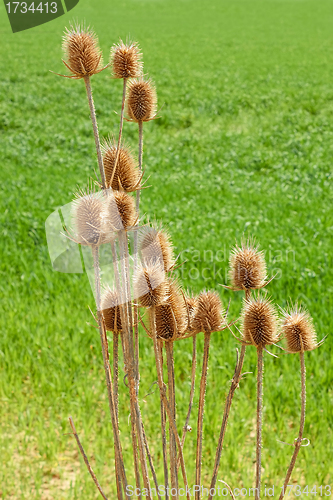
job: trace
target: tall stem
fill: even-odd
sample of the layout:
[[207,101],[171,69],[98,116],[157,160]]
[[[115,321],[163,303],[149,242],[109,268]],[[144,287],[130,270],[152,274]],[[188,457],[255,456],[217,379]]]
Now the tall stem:
[[[136,386],[136,382],[134,362],[133,341],[133,334],[131,318],[131,307],[129,281],[129,273],[128,268],[129,260],[127,236],[125,231],[119,231],[120,260],[121,264],[122,288],[124,294],[122,308],[125,312],[124,331],[123,337],[125,345],[126,361],[126,373],[127,371],[130,393],[131,417],[135,423],[138,442],[139,453],[144,486],[147,491],[147,498],[151,499],[151,495],[146,457],[145,453],[141,414],[138,401]],[[134,440],[134,434],[132,431],[133,443],[133,450],[135,453]]]
[[[201,462],[202,458],[202,450],[203,428],[204,407],[205,401],[205,396],[207,381],[208,362],[210,341],[211,333],[205,332],[204,341],[204,349],[202,371],[200,386],[199,406],[198,413],[197,439],[196,462],[196,485],[201,487],[201,470],[202,466]],[[196,496],[195,497],[196,500],[200,500],[200,490],[195,492]]]
[[[192,361],[191,383],[190,396],[189,406],[188,411],[183,429],[183,433],[181,442],[182,448],[183,449],[184,447],[185,439],[189,424],[191,414],[193,403],[195,387],[196,364],[196,335],[194,335],[193,338]],[[180,464],[179,457],[178,458],[177,469],[179,469]]]
[[156,332],[155,313],[155,306],[150,308],[151,329],[154,345],[154,350],[158,379],[158,383],[160,392],[160,396],[163,400],[164,406],[166,410],[169,420],[172,424],[172,430],[175,437],[180,457],[181,466],[186,495],[187,500],[190,500],[190,489],[189,491],[184,459],[182,451],[181,443],[179,437],[176,424],[172,416],[172,412],[171,407],[167,398],[166,393],[165,385],[163,381],[162,363],[161,362]]
[[306,406],[306,370],[305,365],[304,352],[300,352],[301,378],[301,412],[300,427],[298,437],[296,441],[294,451],[286,476],[283,488],[279,498],[279,500],[282,500],[286,492],[287,487],[289,483],[290,478],[295,465],[298,454],[301,446],[303,435],[305,422]]
[[[221,428],[216,453],[213,475],[210,487],[210,491],[214,490],[217,480],[217,476],[220,462],[224,439],[233,398],[235,392],[238,387],[241,378],[241,374],[245,355],[246,347],[245,345],[242,345],[239,359],[237,361],[234,374],[226,401],[225,406]],[[210,493],[208,500],[212,500],[212,496]]]
[[[160,402],[161,424],[162,443],[163,455],[164,478],[165,492],[165,499],[168,500],[169,496],[168,491],[169,491],[168,486],[169,486],[168,475],[168,468],[167,451],[166,428],[166,415],[162,396],[160,398]],[[159,354],[162,368],[163,366],[163,342],[158,342]]]
[[127,485],[127,481],[119,435],[119,431],[113,395],[112,379],[109,358],[107,337],[104,323],[101,312],[101,285],[100,278],[99,255],[99,250],[97,246],[93,246],[92,250],[94,266],[95,282],[95,292],[97,309],[98,323],[99,330],[101,341],[103,359],[106,381],[109,404],[114,438],[116,460],[116,464],[118,468],[118,473],[121,477],[125,494],[126,496]]
[[257,428],[256,451],[256,479],[255,500],[260,500],[261,476],[261,460],[262,438],[262,423],[263,401],[263,347],[257,347]]
[[[135,352],[135,370],[137,382],[137,393],[139,386],[139,331],[138,324],[139,322],[138,317],[139,311],[137,306],[135,304],[134,309],[134,330]],[[142,170],[143,143],[143,124],[142,120],[139,124],[139,151],[138,155],[139,167],[139,176],[141,176]],[[138,262],[138,233],[137,228],[134,232],[134,266],[137,270]],[[139,217],[140,211],[140,188],[136,192],[136,211]]]
[[90,82],[90,77],[85,75],[84,79],[90,111],[91,119],[93,127],[93,130],[97,155],[99,168],[101,177],[102,187],[104,190],[106,187],[105,174],[104,169],[100,143],[99,136],[98,127],[95,109]]
[[[173,420],[176,421],[175,387],[174,365],[173,348],[173,341],[168,341],[170,342],[165,342],[165,346],[167,359],[168,381],[169,396],[169,400],[172,413]],[[169,436],[170,461],[170,465],[171,487],[176,493],[171,497],[178,499],[178,489],[177,466],[177,454],[175,438],[172,431],[172,426],[169,422]]]

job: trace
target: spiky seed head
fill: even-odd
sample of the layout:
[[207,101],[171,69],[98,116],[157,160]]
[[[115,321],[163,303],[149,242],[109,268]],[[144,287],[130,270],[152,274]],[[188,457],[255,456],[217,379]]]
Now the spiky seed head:
[[242,313],[242,334],[243,340],[250,343],[256,347],[264,348],[267,345],[275,344],[279,339],[277,324],[277,315],[274,307],[271,301],[268,299],[259,297],[252,298],[245,300]]
[[145,231],[141,233],[140,241],[140,245],[142,260],[147,262],[150,261],[156,261],[162,263],[164,267],[165,272],[167,272],[171,269],[175,262],[173,248],[169,235],[166,231],[161,229],[157,230],[153,228],[149,228],[149,231]]
[[134,199],[129,195],[122,191],[115,191],[109,190],[106,203],[106,208],[105,212],[106,224],[109,228],[110,231],[116,231],[129,228],[136,224],[137,218]]
[[230,259],[230,269],[229,274],[233,287],[240,290],[258,289],[264,286],[266,278],[266,265],[263,252],[258,250],[258,247],[253,244],[249,239],[247,242],[242,242],[241,247],[236,245],[232,251]]
[[168,280],[167,284],[168,292],[166,302],[156,307],[156,332],[157,336],[165,340],[175,339],[182,336],[184,334],[187,324],[187,316],[186,307],[180,287],[176,281]]
[[74,237],[77,243],[88,246],[99,245],[103,243],[105,237],[104,224],[104,208],[105,210],[104,200],[100,193],[96,193],[88,189],[86,192],[81,191],[76,194],[73,204],[73,227]]
[[153,307],[161,304],[166,300],[168,291],[167,283],[165,281],[165,275],[163,267],[157,262],[149,263],[144,266],[140,266],[134,276],[134,291],[135,295],[139,300],[140,305],[144,307]]
[[211,333],[220,329],[221,327],[221,319],[223,312],[221,301],[217,293],[212,291],[207,291],[201,292],[197,298],[197,305],[195,313],[193,320],[193,329],[196,333],[203,332],[207,333]]
[[127,98],[127,109],[129,117],[136,122],[145,122],[153,119],[156,115],[157,101],[156,91],[150,79],[146,80],[141,78],[131,82],[128,89]]
[[305,351],[310,351],[314,349],[318,346],[317,341],[316,333],[314,328],[312,319],[308,312],[297,305],[296,305],[288,311],[283,311],[283,316],[281,330],[287,342],[287,348],[289,352],[293,353]]
[[111,49],[110,61],[112,64],[114,78],[135,78],[140,76],[142,72],[142,60],[141,62],[142,55],[139,48],[138,44],[135,42],[129,42],[125,44],[121,39],[119,44],[115,44]]
[[107,188],[111,187],[114,190],[122,190],[126,192],[133,192],[139,188],[140,180],[139,170],[136,167],[135,161],[127,147],[123,146],[120,147],[116,170],[113,174],[117,151],[117,145],[110,140],[104,142],[102,149],[103,151],[103,161],[106,183]]
[[119,334],[122,330],[119,302],[119,297],[117,291],[112,289],[108,287],[105,291],[102,296],[101,303],[101,310],[104,320],[107,331],[108,330]]
[[78,25],[72,26],[71,24],[70,28],[66,28],[65,34],[63,38],[63,48],[67,65],[73,74],[78,78],[82,78],[86,76],[90,76],[99,72],[102,67],[102,54],[98,44],[98,40],[96,35],[90,27],[86,28],[84,26]]

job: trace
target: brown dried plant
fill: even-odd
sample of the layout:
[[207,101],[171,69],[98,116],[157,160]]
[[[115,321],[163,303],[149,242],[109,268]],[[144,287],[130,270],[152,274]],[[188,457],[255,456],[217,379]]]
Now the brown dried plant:
[[[150,485],[151,477],[157,491],[159,486],[154,463],[156,456],[151,453],[140,408],[139,322],[152,340],[160,399],[161,432],[164,484],[173,488],[172,498],[178,499],[180,467],[184,486],[188,488],[186,465],[183,452],[193,407],[197,358],[197,337],[203,334],[203,352],[197,421],[196,452],[196,484],[202,486],[203,426],[211,336],[215,332],[221,332],[232,327],[236,321],[229,323],[219,295],[214,291],[204,291],[195,296],[184,292],[174,276],[176,261],[170,235],[160,225],[139,227],[143,158],[143,124],[156,118],[157,96],[152,80],[143,78],[141,53],[136,42],[121,42],[112,47],[110,62],[114,79],[123,79],[123,84],[118,141],[108,139],[101,147],[90,81],[90,77],[102,71],[102,55],[95,35],[91,29],[77,25],[66,30],[63,46],[66,56],[65,64],[72,74],[68,78],[85,80],[100,174],[96,188],[78,192],[73,202],[72,225],[67,236],[91,252],[94,272],[94,289],[97,311],[97,319],[114,441],[117,500],[126,499],[129,473],[123,456],[122,437],[119,430],[119,343],[122,349],[126,384],[129,394],[130,427],[135,483],[138,489],[145,488],[145,498],[152,500]],[[215,487],[227,425],[234,394],[241,381],[246,348],[251,345],[257,349],[257,429],[256,452],[256,500],[260,499],[261,471],[262,398],[263,374],[263,350],[278,341],[280,336],[275,308],[271,300],[258,294],[252,296],[252,291],[261,289],[269,284],[263,251],[250,239],[234,247],[231,254],[229,275],[231,283],[230,290],[245,292],[240,336],[241,350],[237,357],[235,369],[225,404],[209,493],[209,500]],[[296,307],[284,312],[281,330],[286,339],[288,352],[301,354],[302,405],[300,430],[292,460],[288,470],[285,485],[289,481],[302,440],[305,416],[305,375],[304,352],[318,347],[312,320],[306,311]],[[177,410],[174,344],[192,337],[191,383],[187,415],[180,436]],[[126,98],[129,120],[138,123],[138,166],[131,152],[122,141]],[[70,425],[88,470],[101,496],[106,497],[83,449],[71,417]],[[101,246],[109,256],[113,283],[105,283],[103,266],[100,261]],[[107,331],[112,333],[113,345],[111,361]],[[129,233],[133,235],[134,257],[130,255]],[[196,491],[195,500],[200,500],[201,491]],[[163,380],[167,371],[167,386]],[[185,496],[190,500],[189,489]],[[135,271],[131,276],[131,265]]]

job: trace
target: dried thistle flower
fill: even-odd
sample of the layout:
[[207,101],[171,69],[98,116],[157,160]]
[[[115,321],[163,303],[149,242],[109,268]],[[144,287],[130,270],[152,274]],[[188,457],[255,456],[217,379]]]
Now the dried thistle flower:
[[229,276],[233,286],[237,290],[261,289],[265,285],[266,275],[266,265],[263,252],[258,251],[258,247],[253,244],[249,239],[246,243],[243,240],[241,247],[235,246],[230,257],[230,267]]
[[101,311],[104,319],[105,325],[107,330],[112,332],[119,333],[122,331],[121,317],[120,312],[119,301],[119,297],[117,291],[112,289],[108,287],[105,291],[102,297],[101,302]]
[[261,348],[275,343],[279,340],[279,336],[277,326],[277,317],[275,309],[272,303],[269,299],[262,298],[258,296],[257,298],[251,298],[244,301],[244,306],[242,314],[243,340],[257,347]]
[[185,304],[187,315],[187,326],[186,331],[191,334],[194,330],[193,329],[193,321],[196,314],[197,308],[197,297],[192,297],[188,295],[186,296],[185,297]]
[[196,333],[203,332],[207,333],[211,333],[220,329],[221,327],[221,318],[223,311],[221,301],[217,293],[212,291],[205,292],[201,292],[197,298],[197,304],[195,314],[193,320],[193,329]]
[[182,336],[185,331],[187,323],[187,314],[186,307],[180,287],[176,281],[169,280],[167,285],[168,287],[168,293],[167,300],[162,304],[156,307],[155,315],[156,327],[156,333],[158,337],[167,340]]
[[137,214],[135,208],[135,203],[133,198],[123,191],[109,191],[106,204],[105,211],[106,222],[110,227],[111,231],[116,231],[129,228],[135,225],[137,218]]
[[172,243],[171,242],[169,234],[165,230],[159,229],[149,228],[149,231],[144,231],[141,235],[140,247],[143,261],[150,262],[154,261],[162,263],[164,267],[165,272],[169,272],[175,262]]
[[136,122],[144,122],[149,121],[155,118],[156,114],[157,100],[156,91],[150,79],[146,80],[140,78],[131,82],[128,89],[127,98],[127,108],[129,117]]
[[89,27],[81,26],[79,24],[66,29],[63,39],[63,49],[67,60],[63,61],[66,66],[73,74],[75,78],[81,78],[99,73],[103,69],[102,64],[102,54],[98,44],[98,39],[93,30]]
[[140,76],[142,72],[142,60],[141,62],[142,55],[139,48],[138,44],[135,42],[128,42],[125,44],[121,39],[119,44],[115,44],[111,49],[110,60],[113,70],[113,74],[115,78],[135,78]]
[[88,246],[99,245],[104,242],[105,237],[104,218],[104,213],[105,207],[104,200],[101,194],[88,189],[86,192],[80,191],[76,194],[73,204],[73,215],[74,237],[77,243]]
[[294,353],[313,350],[318,346],[316,334],[311,317],[308,312],[297,305],[296,305],[288,311],[283,311],[283,317],[281,329],[284,336],[287,342],[287,348],[289,352]]
[[114,168],[117,152],[117,144],[109,140],[104,143],[102,148],[103,154],[103,161],[106,183],[107,188],[111,188],[116,191],[118,190],[122,190],[126,192],[132,192],[136,190],[140,187],[140,176],[139,171],[136,167],[135,161],[127,147],[123,146],[119,147],[119,154],[116,168],[114,173]]
[[164,270],[159,263],[155,262],[153,263],[149,263],[139,267],[134,278],[134,288],[135,296],[138,297],[140,305],[144,307],[151,307],[159,305],[165,301],[167,297],[168,289],[167,283],[165,281],[165,275]]

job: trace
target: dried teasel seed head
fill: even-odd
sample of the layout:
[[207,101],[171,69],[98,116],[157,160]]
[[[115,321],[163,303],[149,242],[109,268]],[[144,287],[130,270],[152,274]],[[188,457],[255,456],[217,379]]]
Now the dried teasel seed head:
[[156,332],[157,336],[165,340],[174,340],[180,337],[184,334],[187,324],[187,313],[183,295],[182,295],[180,287],[176,281],[168,280],[167,285],[168,293],[166,301],[162,304],[156,307],[155,313],[156,323]]
[[249,342],[256,347],[262,348],[275,343],[279,340],[277,316],[273,303],[268,299],[263,298],[259,297],[244,300],[244,305],[242,313],[242,337],[245,342]]
[[100,193],[96,193],[88,189],[87,192],[81,191],[75,195],[75,198],[73,204],[73,214],[72,214],[74,237],[77,243],[88,246],[99,245],[103,243],[105,238],[104,223],[104,212],[105,206],[103,197]]
[[165,271],[168,273],[175,263],[173,248],[169,235],[166,231],[161,229],[150,228],[142,232],[140,236],[140,245],[142,260],[146,262],[152,262],[154,261],[162,263]]
[[317,338],[312,319],[308,312],[297,305],[296,305],[288,311],[283,311],[283,318],[281,327],[282,333],[286,339],[287,343],[287,350],[292,353],[307,351],[310,351],[318,347]]
[[134,80],[130,83],[127,94],[127,109],[129,117],[136,122],[145,122],[153,119],[156,115],[157,100],[156,91],[150,79],[147,80],[141,79]]
[[221,327],[221,318],[223,311],[221,301],[217,293],[212,291],[207,291],[201,292],[197,298],[197,302],[195,314],[193,320],[193,328],[194,332],[198,333],[200,332],[211,333],[220,329]]
[[135,42],[128,42],[125,44],[121,39],[119,44],[115,44],[111,49],[110,62],[112,65],[113,70],[113,74],[115,78],[135,78],[140,76],[142,72],[142,60],[141,62],[142,55],[139,48],[138,44]]
[[167,299],[168,287],[165,278],[165,273],[163,268],[160,264],[155,262],[139,267],[134,276],[134,291],[135,295],[139,300],[140,305],[144,307],[153,307],[161,304]]
[[105,325],[107,330],[117,333],[121,333],[122,329],[119,302],[119,297],[117,291],[110,288],[107,288],[103,294],[101,300],[101,309],[102,315],[104,319]]
[[132,192],[136,190],[140,187],[140,176],[139,171],[136,167],[135,161],[127,147],[123,146],[119,147],[119,154],[116,169],[114,173],[114,168],[117,151],[117,145],[110,140],[104,142],[102,149],[103,151],[103,161],[106,183],[107,188],[111,187],[114,190],[122,190],[126,192]]
[[91,28],[78,25],[73,26],[71,25],[69,29],[67,27],[63,39],[63,48],[65,55],[66,61],[64,61],[65,64],[75,76],[77,78],[81,78],[95,74],[101,71],[102,67],[102,54],[98,45],[98,41],[97,37]]
[[239,290],[260,289],[265,285],[266,275],[266,265],[263,252],[258,251],[258,247],[253,244],[249,239],[246,243],[242,242],[241,247],[235,246],[230,257],[230,269],[229,274],[233,287]]
[[134,199],[129,195],[122,191],[115,191],[109,190],[108,192],[105,210],[105,214],[106,224],[109,227],[110,231],[116,231],[129,228],[136,224],[137,216]]

